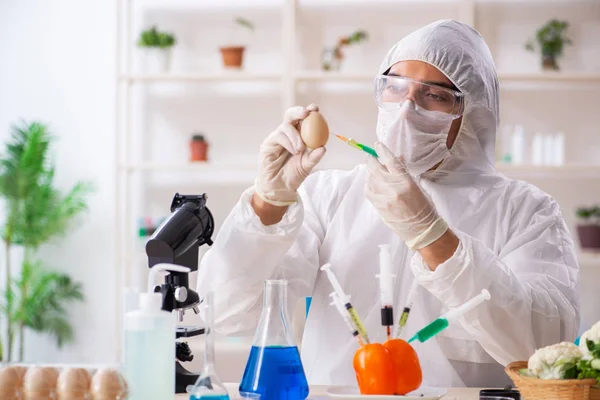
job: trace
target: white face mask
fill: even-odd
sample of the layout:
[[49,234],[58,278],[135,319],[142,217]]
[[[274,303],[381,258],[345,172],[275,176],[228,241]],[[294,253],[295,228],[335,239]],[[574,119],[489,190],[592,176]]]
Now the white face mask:
[[379,110],[376,133],[379,141],[388,147],[396,157],[402,157],[410,173],[415,176],[419,176],[443,160],[449,153],[446,142],[452,121],[446,114],[434,111],[428,111],[417,107],[412,101],[408,100],[403,103],[401,108],[393,111]]

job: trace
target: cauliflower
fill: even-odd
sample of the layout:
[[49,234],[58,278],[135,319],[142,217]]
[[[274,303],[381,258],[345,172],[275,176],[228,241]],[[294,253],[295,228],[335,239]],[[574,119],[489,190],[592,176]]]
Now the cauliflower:
[[578,364],[579,371],[578,378],[596,378],[600,386],[600,320],[581,336],[579,346],[581,353],[582,351],[583,359]]
[[528,361],[528,375],[532,375],[541,379],[572,379],[577,377],[577,363],[583,356],[579,347],[573,343],[567,342],[563,342],[539,349],[532,355]]
[[593,342],[592,347],[600,347],[600,321],[595,324],[587,331],[580,337],[579,347],[585,359],[591,360],[593,358],[600,358],[600,354],[595,356],[591,353],[588,343],[588,340]]

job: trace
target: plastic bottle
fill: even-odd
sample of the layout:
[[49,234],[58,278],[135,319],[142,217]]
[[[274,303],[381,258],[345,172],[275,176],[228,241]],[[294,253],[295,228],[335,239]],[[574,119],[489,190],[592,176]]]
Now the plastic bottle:
[[544,135],[544,141],[543,160],[544,165],[554,165],[555,161],[555,144],[554,135],[550,134],[546,134],[548,135]]
[[560,132],[555,135],[555,153],[554,165],[560,166],[564,165],[564,133]]
[[140,293],[140,308],[125,315],[125,342],[124,375],[128,385],[130,395],[127,400],[167,399],[173,398],[175,390],[175,361],[176,319],[173,313],[162,310],[162,293],[153,293],[156,274],[160,271],[190,272],[189,268],[179,266],[171,264],[157,264],[150,271],[148,279],[148,293]]
[[501,161],[507,164],[511,164],[513,160],[512,152],[511,133],[511,125],[505,125],[502,131],[501,144],[501,155],[502,153]]
[[240,393],[259,393],[262,400],[305,400],[309,394],[309,388],[298,349],[293,338],[287,306],[287,280],[265,280],[265,287],[263,308],[254,340],[239,388]]
[[542,134],[536,133],[533,138],[532,143],[532,165],[543,165],[543,139]]
[[512,159],[514,164],[518,165],[523,164],[524,160],[525,144],[525,135],[524,130],[522,125],[516,125],[511,140],[511,145]]

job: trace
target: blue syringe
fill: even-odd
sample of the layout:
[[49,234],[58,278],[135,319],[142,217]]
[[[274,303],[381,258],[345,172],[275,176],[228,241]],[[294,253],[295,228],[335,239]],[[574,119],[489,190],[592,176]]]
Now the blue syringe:
[[491,298],[490,293],[484,288],[481,293],[458,307],[450,310],[445,314],[432,322],[417,332],[407,343],[417,340],[422,343],[428,340],[448,327],[450,321],[453,321],[459,318],[463,315],[485,301]]

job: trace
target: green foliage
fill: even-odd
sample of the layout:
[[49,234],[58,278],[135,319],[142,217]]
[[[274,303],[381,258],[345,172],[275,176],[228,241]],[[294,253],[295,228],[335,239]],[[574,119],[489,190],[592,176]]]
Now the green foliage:
[[242,17],[236,17],[234,20],[235,23],[241,26],[246,28],[251,31],[253,31],[256,29],[255,28],[254,24],[250,21]]
[[[561,21],[556,19],[552,19],[536,31],[536,41],[541,51],[542,55],[549,56],[554,58],[562,55],[565,44],[572,44],[572,41],[565,34],[565,32],[569,26],[568,21]],[[534,51],[536,48],[532,39],[526,43],[525,48],[530,51]]]
[[600,386],[600,344],[588,339],[586,341],[586,345],[590,352],[592,359],[583,359],[578,362],[578,372],[577,379],[596,379]]
[[[14,335],[18,333],[21,338],[19,356],[23,354],[23,336],[25,328],[54,336],[59,347],[72,339],[73,334],[64,305],[69,302],[83,300],[81,285],[72,281],[67,275],[46,271],[41,262],[33,260],[35,251],[43,244],[66,235],[76,217],[87,209],[86,198],[93,190],[93,185],[80,181],[63,195],[54,185],[55,167],[49,153],[54,136],[49,133],[47,127],[39,122],[23,123],[12,127],[12,133],[4,154],[0,157],[0,194],[6,201],[6,221],[0,232],[6,251],[6,280],[8,284],[4,293],[2,308],[8,317],[6,325],[7,345],[7,360],[11,360]],[[9,252],[14,245],[25,247],[25,258],[19,277],[12,279]]]
[[61,347],[73,339],[73,330],[68,320],[68,313],[65,307],[67,303],[84,300],[81,284],[73,281],[68,275],[45,270],[41,262],[27,260],[23,265],[20,278],[12,282],[17,295],[14,303],[18,305],[12,311],[12,318],[19,324],[36,332],[49,334],[55,338],[57,345]]
[[141,33],[138,42],[138,47],[155,47],[165,49],[172,47],[176,44],[176,39],[174,35],[170,33],[166,32],[162,32],[158,30],[156,26],[152,26],[151,28],[146,30]]
[[368,39],[368,35],[366,31],[357,31],[347,37],[348,41],[348,44],[357,44],[363,41]]
[[576,215],[581,219],[585,221],[586,221],[593,218],[600,218],[600,207],[596,206],[592,206],[594,207],[579,207],[576,211]]

